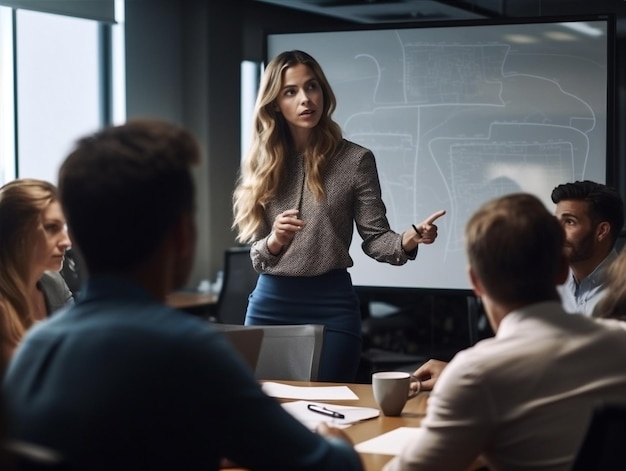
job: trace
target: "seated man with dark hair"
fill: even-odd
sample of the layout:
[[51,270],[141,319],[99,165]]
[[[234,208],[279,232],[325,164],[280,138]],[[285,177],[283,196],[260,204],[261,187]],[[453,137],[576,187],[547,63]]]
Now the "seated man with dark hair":
[[250,469],[321,470],[361,470],[361,461],[344,432],[325,425],[314,434],[288,414],[276,400],[265,395],[247,366],[221,334],[205,322],[165,306],[166,294],[184,285],[191,269],[196,240],[194,190],[191,168],[199,159],[199,146],[187,131],[165,122],[141,120],[106,129],[80,140],[62,165],[59,175],[60,198],[72,237],[81,254],[89,274],[76,304],[30,330],[5,373],[4,390],[11,414],[10,437],[56,450],[77,470],[216,470],[224,459]]
[[571,271],[564,284],[560,286],[559,290],[565,310],[572,313],[580,313],[591,316],[595,306],[604,293],[605,285],[605,272],[610,263],[617,258],[615,244],[624,224],[624,207],[623,200],[615,189],[603,184],[585,180],[558,185],[552,192],[551,199],[556,205],[556,215],[565,229],[566,237],[564,248]]
[[444,469],[448,471],[464,470],[481,454],[491,471],[539,470],[569,471],[585,434],[594,407],[601,402],[622,402],[626,396],[626,332],[620,328],[611,328],[584,316],[568,314],[562,307],[557,289],[567,276],[569,269],[563,246],[565,235],[559,222],[536,197],[529,194],[511,194],[486,203],[468,221],[465,232],[470,279],[474,292],[481,298],[495,337],[483,340],[456,355],[440,374],[429,398],[426,416],[421,424],[420,433],[401,453],[385,467],[385,471]]

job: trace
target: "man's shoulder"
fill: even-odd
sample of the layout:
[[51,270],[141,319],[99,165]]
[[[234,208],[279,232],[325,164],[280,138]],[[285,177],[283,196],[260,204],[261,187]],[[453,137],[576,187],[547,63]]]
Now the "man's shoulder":
[[[115,342],[124,339],[151,339],[162,344],[166,342],[178,342],[191,345],[197,340],[202,344],[210,337],[219,336],[219,332],[210,326],[210,323],[186,313],[156,302],[144,302],[109,299],[100,302],[79,302],[64,309],[54,316],[33,327],[27,334],[26,339],[36,339],[72,338],[81,344],[83,338],[88,339],[95,335],[105,339],[110,333],[109,340]],[[84,343],[90,343],[86,339]]]
[[13,376],[19,378],[36,365],[55,365],[54,371],[71,371],[71,375],[87,378],[96,373],[90,371],[91,365],[104,364],[119,371],[118,377],[124,377],[129,371],[138,370],[137,375],[150,376],[156,364],[161,374],[171,377],[181,374],[180,366],[197,371],[203,371],[205,380],[213,368],[218,368],[220,364],[206,361],[211,358],[227,359],[221,363],[228,364],[232,350],[224,336],[205,322],[190,315],[163,306],[153,305],[144,306],[133,309],[126,307],[115,311],[104,308],[100,311],[84,312],[78,304],[35,326],[27,333],[13,358],[11,369]]
[[558,303],[543,306],[541,314],[546,317],[527,320],[520,315],[521,322],[507,325],[507,334],[482,340],[475,345],[457,353],[450,363],[459,374],[465,371],[471,371],[486,377],[492,372],[497,375],[509,369],[512,364],[517,364],[520,370],[526,365],[538,364],[550,359],[557,361],[557,357],[551,356],[552,353],[559,350],[563,343],[563,337],[568,339],[567,350],[593,353],[603,351],[602,346],[614,345],[617,351],[626,353],[626,323],[607,323],[579,314],[571,314],[564,311]]
[[[601,338],[600,342],[607,342],[614,341],[615,344],[614,348],[620,349],[626,355],[626,321],[621,319],[601,318],[585,318],[590,322],[597,326],[598,333],[597,335]],[[613,354],[618,353],[612,350]]]

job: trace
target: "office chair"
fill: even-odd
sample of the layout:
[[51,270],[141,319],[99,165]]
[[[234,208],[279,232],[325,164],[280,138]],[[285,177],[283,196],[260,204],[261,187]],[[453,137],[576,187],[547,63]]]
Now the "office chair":
[[601,403],[594,409],[587,432],[579,449],[571,471],[592,471],[596,470],[609,471],[621,471],[626,470],[626,451],[623,446],[626,442],[626,403]]
[[250,246],[232,247],[225,250],[223,271],[224,275],[222,286],[215,309],[215,316],[218,322],[226,324],[244,324],[248,301],[248,297],[255,287],[258,278],[258,274],[254,269],[250,257]]
[[265,331],[255,374],[257,379],[270,380],[289,380],[314,381],[318,380],[319,365],[324,335],[324,325],[304,324],[306,325],[287,325],[259,326]]
[[287,380],[314,381],[318,380],[319,365],[324,335],[324,326],[310,324],[296,325],[249,326],[234,324],[215,324],[216,328],[227,333],[262,330],[263,335],[255,371],[255,378],[262,380]]
[[242,359],[248,364],[253,372],[256,370],[264,336],[264,331],[261,327],[214,323],[213,327],[223,332],[237,352],[241,355]]
[[75,248],[71,248],[66,251],[62,268],[60,272],[75,300],[79,294],[82,284],[85,280],[87,275],[85,265],[80,255]]

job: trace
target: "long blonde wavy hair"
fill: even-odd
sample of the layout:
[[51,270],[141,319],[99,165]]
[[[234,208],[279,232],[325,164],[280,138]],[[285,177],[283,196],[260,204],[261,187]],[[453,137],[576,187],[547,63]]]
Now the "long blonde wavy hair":
[[42,213],[49,204],[58,200],[56,187],[49,182],[33,179],[17,179],[0,187],[0,313],[2,317],[0,324],[2,330],[0,339],[4,343],[13,346],[18,344],[27,328],[33,324],[30,302],[27,293],[30,276],[32,253],[38,234]]
[[626,250],[622,249],[619,253],[618,257],[607,267],[605,274],[605,287],[604,294],[595,307],[593,313],[593,317],[619,319],[617,320],[626,321],[626,283],[623,281],[626,280]]
[[255,233],[262,221],[266,203],[273,197],[285,177],[284,172],[286,158],[295,157],[296,150],[287,123],[282,114],[275,109],[275,102],[282,87],[283,74],[286,69],[299,64],[308,66],[319,82],[323,95],[323,107],[321,119],[312,132],[304,157],[306,163],[307,187],[319,201],[325,197],[322,179],[327,160],[334,155],[341,143],[342,135],[340,127],[331,117],[337,105],[335,95],[321,67],[313,57],[302,51],[294,50],[282,52],[267,64],[255,105],[252,130],[251,144],[243,160],[233,197],[234,211],[233,227],[238,230],[238,242],[247,243],[254,241]]

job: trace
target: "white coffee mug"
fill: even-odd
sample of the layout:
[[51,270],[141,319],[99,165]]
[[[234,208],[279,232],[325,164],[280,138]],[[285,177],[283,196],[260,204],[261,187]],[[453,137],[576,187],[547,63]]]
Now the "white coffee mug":
[[[385,416],[399,416],[408,400],[416,396],[420,391],[420,383],[416,378],[405,372],[390,371],[373,373],[372,378],[372,382],[373,394],[377,404]],[[411,391],[410,384],[412,378],[417,382],[418,386],[415,391]]]

